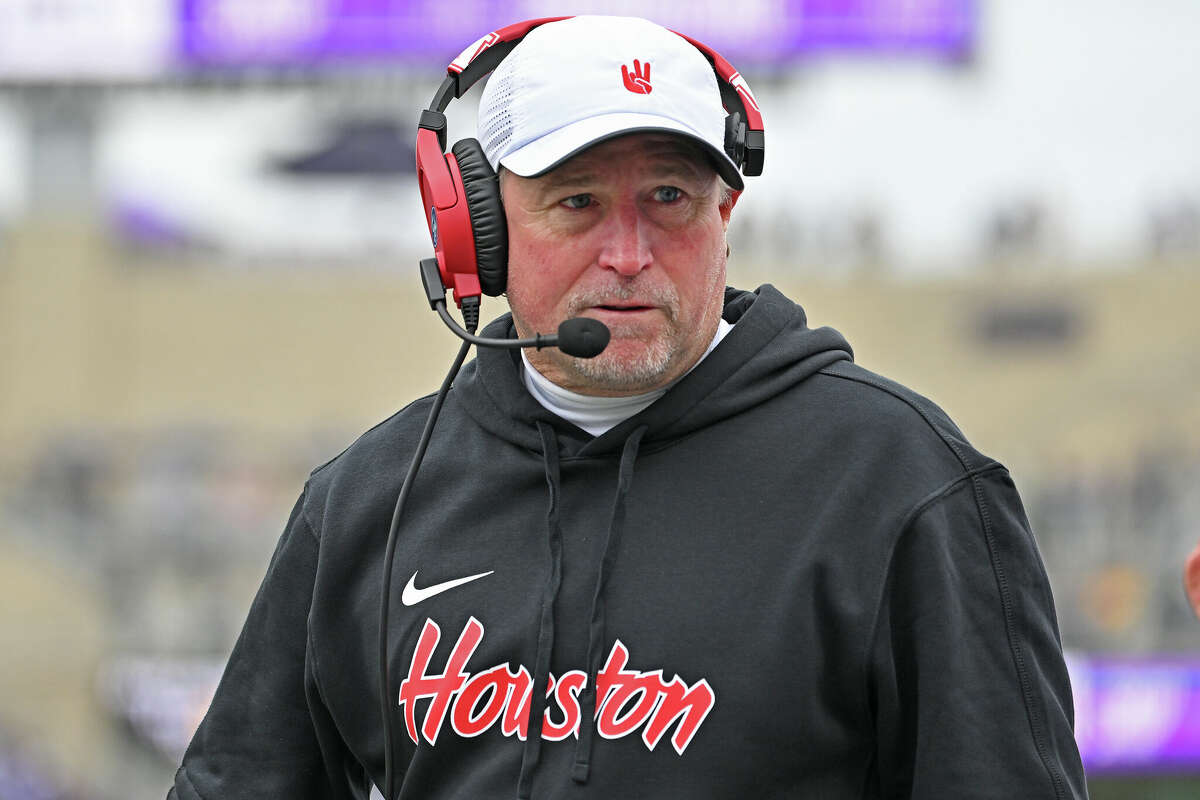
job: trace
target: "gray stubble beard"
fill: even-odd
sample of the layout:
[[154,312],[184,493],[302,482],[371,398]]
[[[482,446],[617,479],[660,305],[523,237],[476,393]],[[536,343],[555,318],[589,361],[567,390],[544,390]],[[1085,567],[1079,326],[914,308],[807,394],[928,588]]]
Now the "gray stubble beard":
[[[568,308],[568,317],[576,317],[586,308],[606,301],[639,299],[653,301],[666,316],[666,325],[661,335],[648,345],[642,354],[632,360],[618,360],[603,353],[591,359],[570,357],[570,362],[576,374],[587,380],[594,388],[612,391],[650,391],[668,371],[682,343],[678,319],[679,297],[672,289],[657,289],[650,293],[642,292],[631,282],[622,286],[617,292],[589,293],[573,298]],[[619,326],[611,329],[612,340],[625,338]]]
[[[634,359],[618,361],[613,358],[605,358],[604,354],[591,359],[571,358],[574,370],[597,388],[612,390],[649,391],[669,369],[678,344],[677,329],[672,324],[670,337],[660,337],[646,348],[640,356]],[[614,338],[620,337],[619,332],[614,331]]]

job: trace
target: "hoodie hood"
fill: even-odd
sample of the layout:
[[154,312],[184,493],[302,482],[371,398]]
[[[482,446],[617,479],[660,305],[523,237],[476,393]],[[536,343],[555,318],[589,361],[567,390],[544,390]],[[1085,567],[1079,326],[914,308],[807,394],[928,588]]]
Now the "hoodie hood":
[[[644,426],[643,446],[685,435],[733,416],[789,389],[835,361],[853,360],[851,347],[840,333],[828,327],[809,329],[804,310],[768,283],[752,292],[727,287],[723,317],[735,327],[705,359],[651,406],[596,438],[544,409],[530,394],[522,382],[517,351],[482,348],[455,383],[455,394],[473,420],[490,433],[532,451],[540,450],[543,442],[538,425],[551,425],[557,435],[558,446],[564,455],[597,455],[620,452],[631,432]],[[505,314],[488,325],[481,335],[502,338],[516,338],[511,314]]]

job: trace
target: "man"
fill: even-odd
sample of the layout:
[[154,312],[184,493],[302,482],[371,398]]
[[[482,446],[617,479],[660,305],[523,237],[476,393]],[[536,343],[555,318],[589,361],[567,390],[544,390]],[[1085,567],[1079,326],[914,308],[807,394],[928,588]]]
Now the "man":
[[[914,393],[852,364],[850,347],[835,330],[807,328],[803,311],[770,285],[753,292],[725,289],[726,232],[742,181],[722,147],[722,111],[711,66],[686,40],[639,19],[577,18],[536,28],[500,63],[481,99],[482,148],[499,177],[508,234],[508,297],[512,312],[484,329],[490,337],[529,336],[578,315],[601,320],[613,334],[607,349],[590,361],[554,351],[482,350],[453,385],[402,519],[395,567],[406,587],[390,600],[389,648],[397,796],[419,798],[1079,798],[1087,795],[1072,732],[1072,702],[1048,584],[1017,494],[1005,468],[974,450],[940,409]],[[432,400],[419,399],[312,474],[287,526],[211,709],[186,755],[173,792],[177,798],[350,798],[385,784],[375,628],[384,540],[399,486]],[[583,84],[610,79],[633,61],[653,91],[598,88],[593,111],[565,120]],[[524,119],[523,136],[495,132]],[[707,99],[699,106],[677,100],[697,91]]]

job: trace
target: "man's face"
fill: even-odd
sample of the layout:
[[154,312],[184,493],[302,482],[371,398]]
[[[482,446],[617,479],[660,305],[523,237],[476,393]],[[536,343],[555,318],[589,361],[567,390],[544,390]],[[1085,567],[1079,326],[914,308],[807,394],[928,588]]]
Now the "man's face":
[[526,351],[530,362],[547,378],[572,391],[594,395],[627,395],[658,389],[683,374],[700,358],[715,334],[723,304],[726,258],[725,232],[733,202],[722,200],[718,175],[698,149],[676,136],[643,133],[626,136],[600,143],[539,178],[523,178],[502,170],[501,185],[509,237],[508,300],[519,336],[553,332],[562,321],[579,316],[595,318],[609,327],[613,337],[604,352],[592,359],[573,358],[553,349]]

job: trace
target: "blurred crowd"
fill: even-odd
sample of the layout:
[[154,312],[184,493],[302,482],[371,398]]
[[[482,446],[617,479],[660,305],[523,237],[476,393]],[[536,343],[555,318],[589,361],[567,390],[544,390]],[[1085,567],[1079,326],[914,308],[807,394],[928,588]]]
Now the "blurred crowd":
[[1200,452],[1164,443],[1147,444],[1134,463],[1075,464],[1028,488],[1026,499],[1031,520],[1053,582],[1065,645],[1074,649],[1112,653],[1186,652],[1196,650],[1200,630],[1181,587],[1182,561],[1200,536]]

